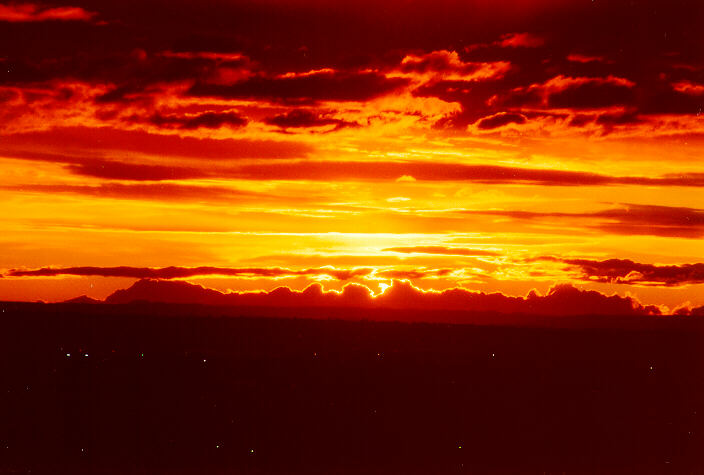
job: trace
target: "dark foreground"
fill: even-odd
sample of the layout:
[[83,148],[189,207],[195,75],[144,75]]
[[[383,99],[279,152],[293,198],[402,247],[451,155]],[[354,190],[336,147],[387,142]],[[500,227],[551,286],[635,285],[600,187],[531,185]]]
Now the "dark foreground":
[[1,303],[0,473],[172,474],[445,473],[704,473],[704,326],[695,320],[662,321],[630,328],[560,328],[382,323],[296,319],[208,317],[209,309],[192,310],[167,306],[22,305]]

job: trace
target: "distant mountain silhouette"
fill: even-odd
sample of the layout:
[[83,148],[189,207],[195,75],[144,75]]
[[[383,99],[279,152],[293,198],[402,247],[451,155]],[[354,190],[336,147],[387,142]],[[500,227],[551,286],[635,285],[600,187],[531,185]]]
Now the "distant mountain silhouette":
[[63,302],[61,303],[82,304],[100,304],[104,303],[103,301],[96,299],[94,299],[85,295],[81,295],[81,296],[70,299]]
[[323,290],[322,285],[314,284],[299,292],[285,287],[280,287],[268,292],[235,292],[225,293],[182,281],[175,281],[142,279],[126,289],[118,290],[106,298],[105,303],[122,304],[137,302],[149,302],[227,306],[294,307],[334,307],[442,310],[531,314],[536,315],[636,315],[659,314],[659,308],[652,306],[644,306],[628,297],[607,296],[598,292],[581,290],[567,284],[555,286],[544,296],[531,291],[526,297],[513,297],[498,293],[489,294],[456,288],[438,292],[424,292],[406,281],[396,281],[381,295],[374,297],[368,288],[357,284],[349,284],[340,292]]

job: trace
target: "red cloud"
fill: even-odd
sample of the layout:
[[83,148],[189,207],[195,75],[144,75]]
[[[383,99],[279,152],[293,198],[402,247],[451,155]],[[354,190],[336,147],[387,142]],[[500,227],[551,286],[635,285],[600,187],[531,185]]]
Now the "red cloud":
[[691,81],[684,80],[672,84],[672,88],[676,91],[682,93],[695,96],[699,96],[704,95],[704,85],[691,82]]
[[595,56],[585,55],[577,53],[570,53],[567,57],[568,61],[579,63],[584,63],[601,62],[605,61],[605,58],[600,56]]
[[543,46],[545,43],[544,39],[536,35],[529,33],[512,33],[508,34],[502,35],[501,40],[496,43],[502,47],[516,47],[533,48]]
[[4,135],[0,141],[2,152],[11,154],[13,150],[22,151],[49,148],[56,152],[64,150],[84,150],[92,152],[99,150],[123,152],[134,152],[159,156],[170,156],[224,160],[244,158],[303,158],[313,150],[312,146],[300,142],[247,139],[202,139],[177,135],[153,134],[142,131],[128,131],[109,128],[64,127],[50,130]]
[[557,186],[595,186],[618,185],[681,186],[699,187],[704,186],[704,174],[679,174],[675,176],[648,177],[626,176],[611,176],[592,173],[545,169],[536,169],[487,165],[473,165],[426,162],[343,162],[308,160],[303,161],[268,164],[264,163],[240,166],[233,172],[236,177],[252,179],[337,180],[395,180],[404,176],[412,176],[417,180],[440,181],[469,181],[483,183],[518,183]]
[[368,288],[354,283],[345,286],[342,292],[326,291],[318,284],[314,284],[302,291],[295,291],[283,286],[268,292],[240,292],[225,293],[180,281],[140,280],[128,289],[119,290],[106,298],[105,302],[115,304],[141,301],[238,306],[288,307],[332,307],[470,311],[541,315],[634,315],[659,314],[656,307],[645,307],[628,297],[608,296],[595,291],[584,291],[568,285],[556,285],[544,296],[531,292],[525,297],[511,297],[498,293],[488,294],[456,288],[443,291],[423,291],[406,282],[396,281],[379,296],[374,297]]
[[0,21],[11,22],[29,22],[52,21],[90,21],[97,13],[87,11],[82,8],[69,6],[41,9],[38,5],[29,3],[21,4],[0,5]]

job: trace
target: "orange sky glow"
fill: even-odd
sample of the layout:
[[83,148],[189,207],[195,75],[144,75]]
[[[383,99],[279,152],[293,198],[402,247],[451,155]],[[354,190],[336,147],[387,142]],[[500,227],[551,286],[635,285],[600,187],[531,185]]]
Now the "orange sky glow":
[[224,292],[267,291],[283,286],[299,291],[315,283],[330,291],[359,283],[377,295],[396,281],[408,280],[417,290],[460,289],[522,297],[534,289],[542,295],[559,284],[621,296],[668,311],[704,305],[704,114],[704,44],[699,37],[704,8],[695,2],[621,1],[393,1],[381,10],[369,2],[269,1],[175,1],[165,13],[163,3],[83,0],[64,3],[0,3],[0,300],[61,301],[84,294],[99,300],[144,278],[186,281]]

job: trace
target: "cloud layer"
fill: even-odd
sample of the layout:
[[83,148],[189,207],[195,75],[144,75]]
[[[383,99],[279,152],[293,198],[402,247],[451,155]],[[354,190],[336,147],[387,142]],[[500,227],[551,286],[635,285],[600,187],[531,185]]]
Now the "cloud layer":
[[312,285],[301,291],[295,291],[285,287],[280,287],[269,292],[248,293],[244,292],[223,293],[184,282],[140,280],[130,288],[116,291],[106,299],[106,303],[128,303],[138,301],[177,303],[194,303],[218,305],[292,307],[346,307],[468,311],[477,312],[515,313],[537,315],[635,315],[656,314],[660,311],[654,307],[645,307],[627,297],[609,296],[593,291],[583,291],[568,285],[554,286],[544,297],[533,292],[525,297],[509,297],[499,293],[488,294],[457,289],[451,289],[440,292],[424,292],[403,281],[396,281],[379,296],[374,297],[368,288],[357,284],[349,284],[340,292],[325,291],[319,284]]

